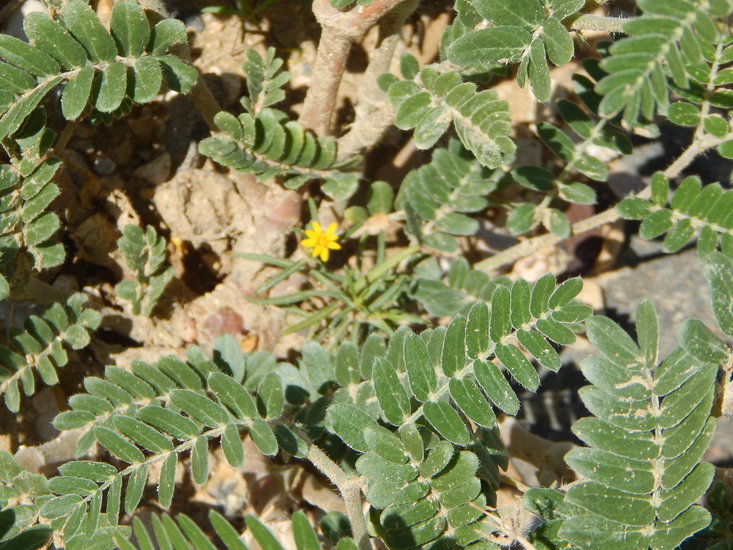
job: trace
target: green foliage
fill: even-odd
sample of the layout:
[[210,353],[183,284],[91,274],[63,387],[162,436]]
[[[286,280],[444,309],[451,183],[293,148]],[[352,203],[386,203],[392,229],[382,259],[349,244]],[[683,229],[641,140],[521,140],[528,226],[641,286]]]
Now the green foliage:
[[[423,331],[419,336],[404,328],[397,331],[390,340],[385,357],[346,377],[349,384],[358,384],[361,379],[362,391],[345,393],[341,396],[395,427],[414,422],[423,416],[442,437],[460,447],[468,445],[471,439],[470,428],[458,411],[477,425],[490,429],[496,423],[491,403],[512,416],[518,412],[519,400],[506,379],[504,371],[530,391],[536,390],[540,379],[525,352],[549,369],[556,371],[560,366],[560,358],[547,339],[561,345],[573,344],[581,321],[590,315],[590,308],[572,300],[583,287],[579,279],[571,279],[556,287],[553,275],[547,275],[532,285],[520,279],[511,286],[497,285],[494,289],[489,303],[478,301],[471,306],[466,316],[458,315],[445,327]],[[456,408],[449,407],[442,396],[449,396]],[[336,433],[349,444],[349,439],[336,428]],[[376,397],[377,409],[372,396]]]
[[400,432],[401,438],[391,436],[375,451],[362,454],[356,462],[356,468],[368,481],[366,496],[372,506],[370,517],[376,532],[391,548],[408,548],[423,546],[434,541],[448,547],[464,547],[483,538],[480,529],[487,519],[482,510],[486,503],[481,490],[481,480],[476,476],[480,461],[473,452],[457,451],[448,441],[438,441],[420,432],[415,425],[404,425]]
[[7,35],[0,35],[0,57],[7,62],[0,62],[0,94],[13,94],[0,113],[0,138],[12,135],[50,92],[60,84],[65,84],[61,98],[61,110],[66,120],[77,120],[89,105],[101,113],[114,113],[126,99],[139,103],[149,102],[159,92],[164,80],[171,89],[187,93],[197,81],[198,74],[196,70],[168,52],[174,45],[187,43],[185,27],[179,20],[164,19],[151,28],[143,9],[133,0],[118,1],[113,8],[108,32],[87,3],[81,0],[72,0],[64,6],[63,20],[57,21],[42,13],[31,13],[24,19],[24,30],[32,43],[26,43]]
[[483,70],[490,70],[500,65],[519,63],[517,75],[518,84],[523,88],[529,79],[533,95],[541,102],[549,101],[551,94],[551,85],[547,57],[555,65],[564,65],[572,59],[574,52],[573,37],[561,22],[579,11],[584,5],[583,0],[518,0],[508,3],[501,0],[464,0],[459,11],[462,17],[461,25],[468,18],[476,29],[465,29],[458,38],[450,43],[444,52],[448,60],[458,65]]
[[[115,458],[129,465],[121,471],[104,462],[73,461],[59,468],[61,475],[48,481],[48,488],[55,496],[41,507],[40,513],[55,523],[67,540],[81,534],[94,535],[100,508],[104,500],[107,520],[112,527],[117,524],[122,505],[127,513],[134,511],[140,501],[152,463],[163,462],[157,488],[159,501],[164,508],[170,506],[175,490],[175,475],[180,453],[189,452],[192,476],[195,483],[204,484],[208,477],[208,447],[210,439],[220,439],[226,460],[236,468],[245,460],[241,440],[244,431],[265,455],[275,455],[281,446],[295,456],[304,456],[305,442],[284,425],[273,429],[283,412],[284,389],[280,374],[257,368],[263,365],[257,356],[245,358],[234,339],[228,336],[217,343],[216,362],[206,358],[199,348],[190,348],[187,363],[172,357],[164,357],[154,365],[136,361],[130,372],[116,367],[107,367],[104,378],[88,377],[83,381],[87,392],[70,397],[71,410],[59,414],[53,423],[59,430],[82,429],[84,433],[77,446],[78,453],[83,455],[96,440]],[[251,390],[257,390],[257,402],[252,395]],[[127,482],[123,492],[123,479]]]
[[[638,4],[644,14],[625,23],[623,27],[627,37],[617,41],[610,47],[610,56],[601,62],[601,68],[609,74],[598,83],[596,91],[603,96],[598,113],[607,118],[622,112],[624,121],[633,126],[641,116],[650,121],[657,111],[667,112],[670,87],[685,96],[690,95],[701,101],[705,100],[714,105],[728,108],[731,104],[730,89],[712,93],[708,86],[715,83],[719,63],[725,60],[722,46],[730,40],[723,26],[732,8],[727,1],[682,0],[673,4],[662,0],[639,0]],[[674,111],[669,115],[673,121],[681,121]]]
[[433,153],[431,163],[424,165],[407,175],[401,186],[397,202],[406,211],[406,231],[424,245],[439,251],[450,252],[456,250],[458,245],[453,235],[474,235],[479,229],[478,221],[464,214],[483,211],[490,203],[487,196],[497,188],[496,175],[501,172],[493,173],[479,163],[463,148],[457,140],[451,140],[447,149],[436,149]]
[[719,246],[729,255],[733,254],[733,190],[727,190],[717,183],[703,185],[697,176],[686,177],[672,193],[670,189],[670,183],[662,173],[656,173],[651,180],[651,199],[644,199],[636,197],[625,199],[617,205],[617,210],[624,218],[642,220],[638,233],[642,238],[653,239],[664,235],[664,251],[670,253],[678,251],[697,235],[697,249],[699,257],[705,257]]
[[590,447],[574,448],[564,457],[569,466],[583,477],[568,488],[565,496],[554,490],[537,490],[525,497],[531,510],[548,520],[534,536],[550,540],[556,546],[571,545],[581,548],[596,548],[612,544],[621,548],[674,549],[685,539],[709,524],[711,514],[695,502],[705,493],[712,480],[715,467],[700,460],[712,437],[717,419],[710,414],[715,394],[718,368],[730,360],[731,351],[700,322],[689,320],[682,325],[679,335],[681,345],[660,362],[658,357],[659,325],[653,304],[643,300],[636,312],[637,343],[609,318],[595,317],[588,320],[586,330],[589,341],[602,353],[581,362],[582,373],[593,384],[580,390],[580,397],[593,415],[573,424],[573,432]]
[[51,181],[61,165],[59,158],[45,156],[56,134],[45,127],[45,116],[42,110],[38,110],[31,116],[17,133],[12,143],[6,141],[5,146],[10,158],[10,164],[0,164],[0,298],[5,298],[11,292],[11,287],[22,283],[27,279],[30,269],[40,270],[58,266],[65,258],[64,246],[54,238],[61,224],[58,215],[48,209],[60,192],[58,186]]
[[311,337],[317,341],[325,341],[335,346],[345,338],[356,341],[374,331],[392,334],[396,327],[406,323],[423,324],[420,318],[405,311],[401,305],[407,293],[411,278],[406,274],[397,272],[397,267],[402,261],[415,255],[416,248],[409,248],[387,259],[380,255],[375,265],[365,272],[355,269],[346,269],[344,275],[337,275],[322,268],[322,264],[313,264],[303,260],[297,262],[263,255],[249,254],[242,257],[281,269],[257,289],[257,293],[264,293],[296,273],[307,276],[314,288],[270,298],[253,297],[249,299],[252,303],[286,308],[302,319],[284,329],[285,334],[311,329]]
[[[192,519],[184,514],[179,514],[175,520],[169,514],[151,515],[152,533],[137,516],[133,521],[133,532],[138,544],[134,546],[127,538],[118,535],[115,540],[121,550],[167,548],[170,541],[175,540],[187,548],[191,547],[200,550],[213,550],[222,546],[227,550],[243,550],[247,549],[238,532],[225,517],[213,510],[209,514],[209,521],[221,545],[217,546]],[[319,550],[321,546],[316,532],[303,512],[298,511],[292,516],[292,526],[296,550]],[[262,550],[283,550],[284,547],[265,525],[253,515],[245,516],[247,528],[256,542]],[[357,550],[357,545],[349,538],[342,538],[335,547],[339,550]]]
[[255,115],[263,109],[281,102],[286,97],[283,87],[287,85],[291,77],[290,73],[282,70],[283,60],[277,57],[274,48],[268,48],[264,57],[251,48],[246,51],[247,60],[243,63],[242,68],[247,80],[248,96],[241,99],[242,105],[248,113]]
[[53,530],[47,525],[34,525],[38,513],[37,504],[43,501],[49,494],[45,486],[45,477],[39,474],[31,474],[23,470],[10,453],[3,449],[0,453],[0,548],[7,549],[17,548],[30,550],[42,547],[49,540]]
[[452,262],[447,271],[443,273],[435,260],[430,258],[418,266],[412,296],[427,312],[436,317],[453,316],[460,313],[466,316],[474,303],[479,300],[489,302],[497,286],[501,284],[509,285],[508,280],[502,278],[492,279],[486,272],[471,268],[468,262],[463,258],[458,258]]
[[220,164],[238,172],[255,174],[259,180],[265,182],[276,177],[282,177],[285,188],[296,189],[311,181],[323,180],[322,190],[332,198],[344,199],[350,197],[357,189],[358,175],[348,171],[353,163],[338,161],[336,140],[329,137],[318,137],[307,131],[298,123],[289,119],[284,112],[269,107],[283,100],[284,94],[282,87],[288,83],[290,76],[288,72],[280,72],[282,61],[274,56],[274,49],[270,48],[264,58],[250,49],[247,54],[247,61],[241,66],[247,78],[249,96],[242,99],[242,104],[246,111],[238,116],[222,111],[216,115],[215,121],[222,134],[205,139],[199,143],[199,151]]
[[[583,0],[455,0],[456,17],[440,39],[440,62],[425,66],[408,54],[401,57],[401,77],[381,75],[382,91],[363,113],[376,113],[411,134],[417,149],[435,149],[429,162],[412,169],[402,181],[375,181],[359,190],[358,159],[344,160],[336,138],[313,135],[277,107],[286,102],[290,76],[272,47],[263,56],[250,49],[242,66],[247,86],[241,112],[219,112],[214,119],[219,131],[199,144],[199,151],[223,166],[295,189],[316,180],[348,223],[335,271],[305,260],[244,255],[279,270],[256,290],[255,303],[280,306],[297,321],[283,332],[309,332],[310,339],[285,362],[266,352],[243,353],[235,336],[218,338],[211,354],[193,345],[185,355],[104,368],[103,376],[89,376],[52,424],[66,436],[76,436],[76,459],[62,463],[52,478],[23,471],[7,451],[0,451],[0,550],[55,544],[68,550],[158,548],[247,549],[237,529],[213,510],[208,531],[184,515],[152,515],[148,525],[138,515],[148,483],[155,484],[160,508],[172,506],[178,469],[186,467],[194,484],[208,482],[210,445],[220,447],[228,464],[239,469],[248,458],[241,440],[248,437],[263,455],[307,461],[330,478],[348,502],[349,516],[326,514],[317,530],[301,511],[292,516],[294,544],[298,550],[355,550],[372,537],[388,548],[487,549],[514,544],[545,549],[572,548],[666,549],[705,544],[721,549],[729,543],[731,501],[718,485],[708,492],[715,467],[701,460],[731,387],[731,345],[699,321],[686,320],[679,329],[680,346],[663,359],[658,356],[659,324],[653,305],[642,301],[636,314],[636,338],[575,299],[584,284],[578,277],[559,282],[551,273],[533,283],[488,275],[457,254],[459,245],[473,254],[481,216],[492,206],[507,209],[506,230],[515,236],[543,227],[561,239],[573,233],[564,204],[594,205],[609,170],[598,151],[617,156],[632,151],[624,130],[654,129],[655,115],[694,129],[692,156],[713,147],[733,159],[730,122],[733,45],[727,28],[730,0],[639,0],[640,16],[623,23],[627,37],[594,48],[600,60],[583,62],[587,76],[574,75],[575,99],[557,101],[531,129],[558,161],[520,165],[512,137],[524,141],[527,129],[512,126],[508,106],[491,87],[493,76],[516,68],[517,80],[543,102],[552,96],[549,64],[566,65],[575,55],[572,28],[585,16]],[[106,27],[85,0],[47,1],[55,9],[25,17],[29,43],[0,35],[0,138],[7,161],[0,165],[0,298],[25,296],[31,272],[61,265],[66,252],[55,236],[63,223],[50,207],[62,189],[52,181],[63,161],[53,156],[54,128],[65,120],[108,120],[154,98],[164,86],[187,94],[197,81],[198,72],[173,54],[188,41],[183,23],[167,18],[151,26],[146,12],[133,0],[116,1]],[[490,513],[510,457],[500,438],[497,414],[519,414],[518,385],[533,393],[540,385],[539,367],[552,374],[562,366],[559,351],[583,332],[599,353],[579,365],[590,384],[579,393],[591,415],[574,423],[573,433],[588,446],[571,449],[564,460],[577,477],[567,486],[524,490],[524,507],[542,519],[524,538],[522,520],[506,528],[507,512]],[[665,235],[664,251],[675,252],[696,237],[719,330],[733,339],[733,192],[690,176],[671,193],[669,178],[656,174],[648,192],[617,205],[622,216],[640,220],[644,239]],[[45,384],[57,384],[59,368],[70,362],[69,351],[87,346],[102,317],[77,294],[8,330],[7,346],[0,346],[0,393],[10,411],[20,411],[21,393],[34,394],[37,375]],[[116,243],[133,278],[116,285],[117,297],[132,303],[124,313],[151,316],[174,271],[166,262],[166,240],[151,227],[130,226]],[[245,516],[246,529],[262,550],[286,548],[255,516]],[[331,0],[331,5],[352,15],[380,9],[383,2]],[[305,285],[289,295],[264,296],[293,275]],[[253,16],[276,1],[236,2],[241,15]],[[312,220],[330,204],[315,192],[308,198]],[[367,166],[364,176],[388,177]],[[370,506],[365,518],[360,514],[363,497]],[[707,494],[711,513],[698,503]],[[49,96],[60,87],[57,107]]]
[[413,138],[418,149],[430,149],[452,125],[464,146],[473,153],[478,161],[486,167],[497,168],[515,151],[515,145],[509,137],[511,129],[507,102],[499,100],[495,90],[476,91],[476,85],[470,82],[464,82],[457,72],[439,70],[429,67],[421,69],[415,59],[406,54],[402,59],[401,67],[405,80],[400,80],[392,74],[383,75],[378,82],[396,110],[395,125],[402,130],[414,129]]
[[5,405],[14,413],[20,409],[21,391],[28,397],[36,392],[36,371],[45,385],[55,385],[59,382],[57,369],[69,363],[68,349],[79,350],[87,346],[90,341],[90,334],[100,325],[101,315],[96,310],[83,308],[85,298],[83,294],[74,294],[68,300],[65,306],[59,303],[52,303],[41,316],[32,315],[26,318],[22,328],[12,326],[9,330],[9,346],[0,345],[0,396],[4,396]]
[[145,231],[134,225],[127,225],[123,231],[123,235],[117,242],[118,247],[122,254],[128,267],[135,276],[135,281],[122,281],[116,285],[115,290],[119,297],[132,303],[132,310],[135,315],[142,314],[146,316],[150,316],[164,290],[174,275],[173,267],[167,266],[166,251],[167,242],[163,237],[159,236],[153,226],[148,226]]
[[[683,540],[709,523],[709,512],[694,503],[708,488],[714,472],[712,465],[700,461],[713,433],[715,421],[710,415],[719,363],[714,356],[703,357],[695,350],[698,344],[692,320],[683,325],[680,335],[682,345],[658,365],[658,324],[653,305],[643,301],[637,312],[638,347],[617,325],[604,318],[597,317],[590,320],[587,327],[589,340],[604,354],[587,359],[581,366],[585,375],[593,384],[581,390],[581,397],[596,418],[583,419],[573,426],[574,433],[592,447],[570,451],[566,458],[568,464],[589,480],[572,485],[567,494],[568,501],[583,509],[582,514],[565,520],[559,532],[561,536],[580,546],[594,545],[603,540],[634,548],[649,546],[653,548],[674,548]],[[625,445],[618,445],[619,434],[623,437]]]

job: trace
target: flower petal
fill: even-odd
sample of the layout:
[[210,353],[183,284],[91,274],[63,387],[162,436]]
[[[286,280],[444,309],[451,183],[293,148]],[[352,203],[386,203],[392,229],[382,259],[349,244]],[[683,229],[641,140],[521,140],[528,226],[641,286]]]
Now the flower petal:
[[320,257],[323,262],[327,262],[329,258],[329,249],[325,247],[323,247],[320,254]]
[[327,246],[328,249],[336,250],[340,250],[342,248],[341,245],[335,242],[328,242],[326,246]]
[[315,234],[321,235],[323,232],[321,226],[318,221],[313,221],[312,224],[312,232],[313,230]]
[[309,238],[300,241],[300,245],[301,245],[307,248],[312,248],[316,246],[317,242],[318,241],[314,238],[309,236]]
[[335,236],[337,239],[338,237],[334,235],[337,228],[338,227],[336,222],[332,222],[328,227],[325,232],[325,235],[329,237]]

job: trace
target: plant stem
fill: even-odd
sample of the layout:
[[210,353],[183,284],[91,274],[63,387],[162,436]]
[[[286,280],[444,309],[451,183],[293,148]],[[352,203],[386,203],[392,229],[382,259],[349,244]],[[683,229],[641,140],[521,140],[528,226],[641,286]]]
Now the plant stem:
[[315,444],[309,445],[308,460],[335,485],[344,499],[347,515],[351,524],[352,535],[360,550],[372,550],[372,545],[368,534],[362,505],[361,486],[359,477],[345,472]]
[[319,135],[325,135],[330,132],[332,115],[335,107],[338,91],[351,47],[354,41],[366,33],[368,29],[394,8],[407,0],[376,0],[367,6],[357,6],[348,11],[344,12],[332,7],[329,0],[313,0],[313,12],[323,29],[316,56],[316,60],[313,69],[313,78],[306,96],[300,122],[304,127],[312,130]]
[[[565,240],[565,237],[560,237],[550,233],[525,240],[476,264],[474,268],[489,272],[510,264],[524,257],[528,256],[540,248],[551,246]],[[694,140],[688,147],[664,172],[664,176],[669,179],[675,178],[699,155],[733,136],[730,134],[722,138],[707,136],[699,140]],[[573,224],[571,235],[581,234],[606,224],[612,223],[621,217],[614,208],[605,211]],[[640,198],[649,198],[651,191],[648,186],[634,196]]]
[[329,135],[331,128],[331,121],[336,102],[338,92],[349,53],[351,49],[352,40],[343,36],[341,32],[331,27],[324,27],[322,32],[312,73],[313,77],[307,93],[300,122],[305,128],[313,130],[317,135]]
[[629,18],[622,18],[582,14],[574,19],[570,18],[570,29],[578,31],[601,31],[609,33],[623,33],[623,24],[630,20]]
[[407,0],[386,15],[379,23],[379,32],[378,46],[374,51],[361,81],[358,101],[355,111],[355,120],[348,133],[339,140],[339,157],[345,159],[371,147],[379,141],[386,130],[393,123],[393,109],[384,92],[380,89],[377,80],[380,75],[389,72],[395,50],[400,38],[400,31],[405,20],[418,4],[418,0]]

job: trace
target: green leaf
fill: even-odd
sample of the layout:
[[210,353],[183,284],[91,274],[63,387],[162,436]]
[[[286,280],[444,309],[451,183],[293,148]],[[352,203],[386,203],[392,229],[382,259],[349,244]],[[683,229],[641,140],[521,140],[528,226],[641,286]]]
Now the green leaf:
[[717,365],[723,365],[731,356],[731,350],[711,331],[701,322],[697,320],[686,320],[680,328],[678,340],[682,343],[683,348],[693,357],[703,363],[713,363]]
[[258,388],[257,394],[259,399],[263,403],[266,418],[275,418],[281,416],[285,402],[284,389],[280,375],[276,372],[271,372],[264,377]]
[[464,446],[468,444],[470,439],[468,431],[463,421],[455,410],[447,402],[436,402],[428,401],[423,404],[423,412],[425,417],[436,430],[445,438],[459,446]]
[[524,355],[516,346],[509,344],[497,344],[495,348],[495,353],[497,357],[517,381],[530,391],[535,391],[539,385],[539,377],[535,369]]
[[577,182],[572,182],[572,183],[560,185],[559,190],[559,194],[564,200],[578,204],[582,204],[589,205],[596,204],[597,198],[595,191],[592,188],[585,184]]
[[321,546],[317,535],[306,516],[302,511],[298,511],[292,515],[293,537],[298,550],[320,550]]
[[451,397],[454,402],[469,419],[478,424],[487,428],[494,427],[496,419],[490,404],[476,386],[474,382],[464,379],[452,379],[449,384]]
[[80,69],[74,77],[69,80],[64,89],[62,96],[62,113],[67,120],[76,120],[84,110],[88,103],[92,88],[95,72],[92,67],[87,66]]
[[350,404],[335,403],[327,409],[326,417],[334,432],[348,445],[357,451],[366,452],[372,449],[365,439],[364,433],[367,427],[378,428],[378,424],[366,413],[360,409]]
[[247,527],[262,550],[284,550],[272,533],[255,517],[251,515],[246,515],[245,520]]
[[147,50],[154,56],[160,56],[166,53],[174,45],[187,43],[187,37],[185,25],[182,21],[175,19],[164,19],[156,24],[152,31]]
[[[627,457],[621,457],[602,450],[583,448],[574,448],[565,457],[565,461],[574,471],[591,480],[596,481],[624,492],[637,495],[644,495],[651,492],[654,488],[654,477],[650,461],[643,460],[634,460]],[[597,512],[596,508],[592,509]]]
[[214,510],[209,510],[209,520],[214,530],[225,546],[229,550],[247,550],[246,546],[239,536],[239,534],[223,516]]
[[129,514],[133,513],[137,507],[141,499],[144,490],[148,475],[148,469],[146,464],[143,464],[136,467],[132,472],[128,478],[127,486],[125,492],[124,503],[125,511]]
[[111,430],[100,426],[94,427],[96,440],[105,447],[114,455],[118,457],[122,460],[130,464],[136,464],[144,462],[145,458],[142,452],[128,440]]
[[684,512],[674,520],[666,524],[659,524],[655,532],[652,543],[656,548],[674,549],[687,538],[706,527],[710,524],[711,517],[709,512],[700,506],[693,506]]
[[414,395],[419,401],[423,402],[428,400],[431,393],[436,389],[437,385],[435,369],[431,360],[426,346],[422,339],[413,333],[409,333],[405,338],[404,343],[404,357],[409,379],[410,387]]
[[152,57],[142,57],[137,59],[134,65],[129,72],[129,76],[132,88],[132,99],[138,103],[145,103],[151,101],[158,93],[162,85],[162,71],[160,65],[156,59]]
[[208,376],[208,386],[215,392],[217,399],[231,410],[236,417],[243,420],[255,417],[257,413],[254,401],[248,392],[238,383],[232,378],[222,373],[213,372]]
[[554,17],[550,17],[543,22],[542,27],[542,37],[548,57],[555,65],[560,66],[566,64],[572,59],[574,52],[574,46],[572,37],[560,20]]
[[170,440],[146,424],[132,418],[122,415],[114,417],[114,426],[123,434],[144,448],[154,453],[161,453],[173,450],[173,445]]
[[226,458],[230,465],[237,468],[242,466],[244,459],[244,452],[238,429],[238,427],[234,424],[229,423],[226,427],[221,439],[222,449]]
[[494,65],[514,62],[518,60],[531,40],[530,34],[522,28],[497,26],[470,32],[459,38],[449,46],[446,52],[447,58],[458,65],[482,68],[489,68]]
[[586,321],[586,329],[588,337],[591,343],[609,359],[620,366],[627,367],[635,366],[639,364],[641,357],[641,353],[637,345],[625,331],[615,323],[606,317],[594,316]]
[[[32,113],[48,93],[62,81],[62,76],[54,76],[47,79],[40,84],[31,92],[23,95],[20,100],[15,102],[0,118],[0,139],[4,138],[18,130],[27,117]],[[32,12],[25,20],[33,14]]]
[[630,526],[643,526],[652,522],[655,518],[656,514],[650,503],[649,496],[642,497],[629,494],[614,488],[608,487],[592,481],[587,481],[574,484],[567,492],[568,501],[584,508],[589,509],[609,520],[618,522]]
[[64,23],[73,36],[86,50],[93,62],[112,62],[115,58],[117,52],[114,41],[103,26],[90,6],[82,0],[71,0],[64,6]]
[[166,508],[170,507],[175,489],[175,479],[177,460],[177,453],[171,452],[164,460],[161,470],[158,485],[158,499],[161,505]]
[[222,407],[200,394],[190,390],[182,389],[175,389],[170,392],[170,399],[173,404],[190,416],[207,426],[216,427],[224,424],[228,421],[228,416],[226,412]]
[[372,374],[375,392],[381,409],[386,420],[390,423],[396,426],[400,426],[411,411],[409,398],[397,374],[393,365],[386,359],[379,358],[374,362]]
[[127,68],[125,64],[121,62],[112,62],[102,72],[99,87],[94,99],[95,106],[100,112],[107,113],[114,111],[120,106],[125,96],[127,88]]
[[508,414],[512,415],[516,415],[519,409],[519,401],[516,395],[511,388],[505,377],[493,363],[483,362],[477,359],[474,363],[474,373],[477,380],[490,399],[501,409]]
[[86,65],[87,55],[81,44],[75,40],[63,26],[49,18],[45,13],[33,12],[27,15],[24,20],[24,30],[33,45],[58,61],[64,70],[68,70]]
[[733,311],[730,305],[733,301],[733,261],[729,258],[719,253],[712,253],[706,257],[704,268],[704,273],[710,287],[713,310],[716,319],[722,331],[728,336],[733,337]]
[[519,235],[527,232],[536,226],[538,221],[536,216],[537,212],[537,208],[536,205],[529,203],[525,203],[518,206],[512,210],[507,220],[507,227],[512,235]]
[[150,38],[150,28],[144,12],[138,4],[131,0],[122,0],[113,6],[110,22],[110,32],[116,43],[119,53],[125,57],[139,57],[143,52]]
[[610,452],[629,459],[648,460],[655,459],[658,455],[658,446],[654,443],[650,434],[630,432],[607,423],[600,419],[593,417],[585,417],[575,422],[572,427],[572,432],[587,444],[598,449]]
[[166,55],[158,58],[168,85],[173,90],[185,94],[189,93],[197,81],[199,76],[196,68],[189,65],[176,56],[172,55]]
[[49,55],[25,42],[7,34],[0,34],[0,56],[17,67],[21,67],[25,70],[36,76],[51,76],[59,73],[61,69],[58,63]]
[[508,25],[533,29],[542,23],[545,18],[545,15],[541,5],[537,0],[517,0],[509,4],[493,0],[473,0],[472,3],[479,15],[485,19],[492,21],[496,25]]
[[35,86],[36,82],[32,75],[7,63],[0,62],[0,87],[18,95],[22,94]]
[[545,43],[540,40],[533,40],[530,45],[529,56],[530,56],[529,73],[529,78],[533,93],[539,102],[545,102],[549,100],[551,96],[551,82],[546,59]]
[[445,335],[443,347],[441,354],[441,369],[446,376],[451,377],[465,366],[466,344],[466,321],[464,317],[459,315],[453,318],[448,327]]
[[671,122],[683,126],[693,127],[697,125],[700,119],[700,111],[698,107],[692,104],[685,102],[675,102],[669,106],[667,116]]
[[208,439],[204,436],[200,436],[194,439],[191,451],[191,471],[194,482],[200,485],[205,484],[208,478],[208,470],[209,466],[208,461]]
[[382,483],[397,483],[402,484],[414,480],[418,474],[417,470],[411,464],[398,464],[388,461],[375,453],[367,453],[360,456],[356,462],[356,470],[371,481]]
[[155,406],[148,406],[141,409],[137,412],[137,418],[167,433],[180,440],[187,440],[198,435],[201,431],[199,427],[189,419],[170,410]]
[[465,335],[465,354],[470,358],[475,359],[488,352],[489,340],[489,312],[486,303],[479,301],[474,304],[469,312],[466,324]]

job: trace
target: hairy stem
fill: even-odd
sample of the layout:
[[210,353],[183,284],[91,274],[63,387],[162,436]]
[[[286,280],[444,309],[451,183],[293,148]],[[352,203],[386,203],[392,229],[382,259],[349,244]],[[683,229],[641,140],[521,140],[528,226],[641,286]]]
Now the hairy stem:
[[408,0],[395,8],[380,21],[378,45],[375,50],[364,74],[359,91],[359,99],[355,111],[355,120],[349,132],[339,140],[339,157],[347,158],[371,147],[379,141],[385,131],[393,123],[393,109],[385,94],[378,86],[377,79],[381,74],[388,73],[400,37],[399,35],[404,21],[417,6],[419,0]]
[[[492,271],[511,264],[516,261],[531,254],[539,249],[559,243],[565,239],[554,234],[549,233],[522,241],[515,245],[476,264],[474,268],[486,271]],[[714,147],[733,136],[729,135],[722,138],[708,136],[699,140],[694,140],[688,147],[664,172],[666,178],[671,179],[679,175],[697,156]],[[614,207],[596,215],[577,222],[572,226],[571,235],[581,234],[601,226],[618,220],[620,216]],[[647,187],[634,196],[641,198],[649,198],[651,190]]]
[[313,69],[313,78],[307,93],[300,122],[305,128],[313,130],[317,135],[329,135],[331,128],[331,122],[339,88],[352,43],[351,39],[343,36],[340,31],[331,27],[324,27],[321,36]]
[[358,477],[345,472],[315,444],[309,446],[308,459],[313,465],[334,483],[344,499],[348,518],[351,524],[352,535],[360,550],[372,550],[370,538],[367,531],[362,502],[361,488]]
[[328,0],[313,0],[313,12],[323,29],[316,56],[313,72],[314,78],[306,95],[303,111],[299,119],[302,125],[320,135],[329,134],[331,127],[331,120],[335,106],[338,91],[351,47],[354,41],[361,36],[384,16],[407,0],[376,0],[367,6],[357,6],[345,12],[333,8]]
[[624,18],[601,16],[585,14],[581,14],[574,19],[570,18],[570,29],[578,31],[601,31],[611,33],[623,33],[623,24],[630,20],[629,18]]

